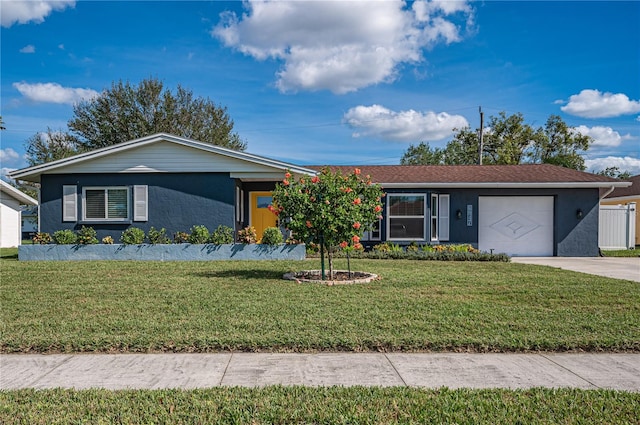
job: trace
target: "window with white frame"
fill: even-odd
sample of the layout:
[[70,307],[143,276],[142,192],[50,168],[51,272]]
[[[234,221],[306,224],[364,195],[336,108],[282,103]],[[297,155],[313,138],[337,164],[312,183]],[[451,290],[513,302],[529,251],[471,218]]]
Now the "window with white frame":
[[88,221],[128,221],[130,218],[130,207],[129,202],[130,196],[129,187],[86,187],[82,189],[83,199],[83,220]]
[[387,200],[388,204],[387,211],[387,218],[388,240],[425,240],[425,212],[426,194],[387,194]]
[[373,227],[369,230],[364,230],[362,240],[365,241],[380,241],[381,239],[381,220],[376,220],[376,222],[374,222]]
[[430,220],[430,241],[449,241],[450,209],[450,194],[440,194],[432,193],[431,197]]
[[430,220],[430,237],[431,241],[437,241],[438,239],[438,194],[432,194],[431,197]]

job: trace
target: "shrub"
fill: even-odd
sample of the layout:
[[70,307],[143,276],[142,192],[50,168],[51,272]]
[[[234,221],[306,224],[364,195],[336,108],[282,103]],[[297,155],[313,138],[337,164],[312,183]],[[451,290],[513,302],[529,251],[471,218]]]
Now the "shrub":
[[261,242],[262,244],[271,245],[277,245],[283,243],[283,236],[280,230],[276,227],[269,227],[264,230],[263,236]]
[[291,236],[286,239],[285,244],[290,245],[295,245],[304,243],[304,242]]
[[82,226],[82,227],[77,233],[77,243],[85,245],[90,244],[98,244],[97,233],[94,228]]
[[211,234],[209,242],[218,245],[225,244],[229,244],[233,243],[233,229],[227,226],[219,225]]
[[419,249],[420,248],[418,244],[414,241],[413,241],[406,247],[406,251],[409,252],[417,252]]
[[72,230],[67,229],[63,230],[59,230],[53,233],[53,241],[57,244],[75,244],[77,239],[76,234]]
[[102,243],[105,244],[113,244],[114,242],[113,238],[110,236],[104,236],[106,237],[102,238]]
[[389,242],[383,242],[385,243],[378,244],[373,247],[373,250],[377,252],[392,252],[397,253],[404,252],[404,251],[400,245]]
[[171,240],[167,237],[165,228],[161,228],[159,231],[152,226],[149,231],[147,237],[151,244],[170,244]]
[[51,235],[49,233],[43,232],[39,232],[34,235],[32,239],[34,244],[50,244],[52,241]]
[[132,245],[136,245],[144,243],[145,235],[144,231],[142,229],[134,227],[130,227],[123,232],[120,240],[123,244]]
[[176,232],[174,235],[174,243],[179,244],[183,243],[187,243],[188,240],[190,235],[188,233],[184,232]]
[[248,226],[243,229],[239,231],[238,232],[238,238],[241,243],[248,244],[256,243],[257,239],[256,229],[252,226]]
[[210,237],[210,233],[206,226],[202,225],[196,225],[191,228],[191,233],[188,238],[188,242],[192,244],[204,244],[208,242]]
[[479,253],[480,251],[469,244],[458,244],[444,245],[441,244],[432,246],[430,245],[425,245],[420,248],[424,252],[458,252],[463,253],[467,252],[472,253]]

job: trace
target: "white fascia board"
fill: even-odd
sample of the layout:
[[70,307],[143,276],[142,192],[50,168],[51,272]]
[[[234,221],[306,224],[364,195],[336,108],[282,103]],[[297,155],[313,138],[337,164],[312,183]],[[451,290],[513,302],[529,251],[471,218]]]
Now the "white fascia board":
[[630,195],[628,196],[617,197],[613,197],[605,198],[601,199],[601,202],[623,202],[640,200],[640,195]]
[[509,182],[501,182],[491,183],[487,182],[471,183],[436,183],[423,182],[419,183],[377,183],[384,188],[405,188],[409,189],[426,188],[445,188],[452,189],[457,188],[461,189],[468,188],[493,188],[497,189],[512,188],[522,189],[529,188],[599,188],[626,187],[630,186],[630,182],[545,182],[535,183],[529,182],[525,183]]
[[0,181],[0,191],[5,194],[15,199],[22,205],[38,205],[38,201],[37,201],[31,197],[7,183],[1,180]]
[[[283,170],[289,169],[293,172],[310,175],[314,175],[317,173],[313,170],[255,155],[229,149],[185,138],[163,133],[160,133],[145,137],[98,149],[93,151],[80,154],[67,158],[14,171],[8,174],[13,179],[18,179],[39,182],[41,174],[63,167],[86,161],[96,159],[108,155],[124,151],[160,141],[166,141],[210,152],[229,157],[275,168]],[[30,180],[29,177],[35,177]]]

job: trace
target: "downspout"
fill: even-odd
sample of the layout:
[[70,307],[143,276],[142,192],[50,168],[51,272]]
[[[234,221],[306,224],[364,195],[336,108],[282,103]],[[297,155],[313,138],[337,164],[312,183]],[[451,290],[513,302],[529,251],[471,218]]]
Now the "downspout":
[[612,193],[615,189],[615,186],[611,186],[609,190],[602,196],[600,197],[599,201],[601,201],[607,196]]

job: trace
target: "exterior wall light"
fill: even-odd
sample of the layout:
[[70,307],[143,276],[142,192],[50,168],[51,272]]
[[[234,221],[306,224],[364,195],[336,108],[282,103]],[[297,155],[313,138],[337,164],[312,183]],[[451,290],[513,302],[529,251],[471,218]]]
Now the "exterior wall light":
[[457,219],[461,219],[462,217],[462,212],[459,208],[456,212],[456,217]]
[[576,213],[577,220],[578,219],[582,219],[583,217],[583,211],[580,209],[578,209]]

